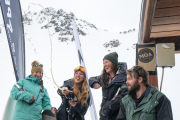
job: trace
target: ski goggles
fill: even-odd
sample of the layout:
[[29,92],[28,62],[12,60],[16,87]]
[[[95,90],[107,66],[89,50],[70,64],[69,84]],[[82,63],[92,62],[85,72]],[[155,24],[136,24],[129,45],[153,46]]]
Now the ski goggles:
[[33,67],[37,67],[38,66],[43,67],[43,64],[39,64],[35,63],[37,64],[33,64]]
[[79,70],[83,72],[85,75],[85,68],[83,66],[79,66],[75,68],[74,71],[75,72],[79,71]]

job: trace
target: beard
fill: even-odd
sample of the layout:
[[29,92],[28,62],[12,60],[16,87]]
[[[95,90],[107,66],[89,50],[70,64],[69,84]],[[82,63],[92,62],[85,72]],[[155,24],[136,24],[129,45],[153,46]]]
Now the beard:
[[[128,85],[128,90],[130,94],[135,93],[136,93],[136,90],[137,92],[140,88],[140,85],[138,84],[138,80],[132,85]],[[129,87],[130,87],[130,88],[129,89]]]

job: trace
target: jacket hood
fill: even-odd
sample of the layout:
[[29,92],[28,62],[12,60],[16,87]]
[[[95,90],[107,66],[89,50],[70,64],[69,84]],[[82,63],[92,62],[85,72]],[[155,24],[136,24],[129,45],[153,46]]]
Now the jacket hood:
[[29,75],[29,76],[25,78],[25,79],[35,83],[41,84],[40,83],[41,80],[38,78],[34,77],[31,75]]
[[122,82],[126,81],[126,64],[124,63],[118,63],[118,71],[116,72],[116,76],[114,80],[111,81],[113,82]]

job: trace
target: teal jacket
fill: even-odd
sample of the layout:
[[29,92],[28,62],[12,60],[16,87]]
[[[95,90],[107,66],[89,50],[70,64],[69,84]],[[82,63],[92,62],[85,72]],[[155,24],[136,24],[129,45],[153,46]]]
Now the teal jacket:
[[137,105],[130,94],[126,95],[122,100],[121,109],[120,107],[119,113],[116,119],[117,120],[173,120],[173,118],[171,106],[169,99],[162,93],[157,90],[157,88],[150,85],[148,85],[147,90],[146,88],[145,94],[141,102]]
[[[44,88],[43,91],[45,92],[41,92],[40,89],[42,89],[42,88],[39,83],[40,83],[40,79],[32,76],[31,75],[23,79],[18,81],[17,84],[23,89],[27,91],[19,91],[17,87],[14,85],[11,91],[11,98],[17,100],[17,101],[13,116],[13,120],[42,120],[42,116],[41,114],[42,110],[51,109],[52,107],[50,103],[50,99],[48,95],[47,89]],[[30,104],[29,103],[29,102],[32,98],[33,95],[35,98],[35,99],[34,103]]]

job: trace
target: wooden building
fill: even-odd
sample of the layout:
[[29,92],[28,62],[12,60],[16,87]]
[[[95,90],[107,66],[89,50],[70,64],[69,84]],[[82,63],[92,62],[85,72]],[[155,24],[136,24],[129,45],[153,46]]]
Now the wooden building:
[[[138,44],[153,43],[155,44],[160,43],[175,43],[175,53],[180,53],[180,0],[142,0],[141,11],[140,21],[139,28],[139,33]],[[154,74],[149,76],[149,83],[153,85],[158,87],[158,85],[157,74]],[[157,73],[157,69],[156,72]]]

